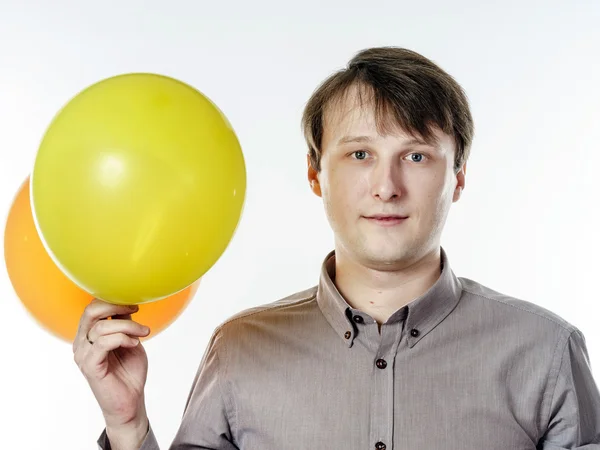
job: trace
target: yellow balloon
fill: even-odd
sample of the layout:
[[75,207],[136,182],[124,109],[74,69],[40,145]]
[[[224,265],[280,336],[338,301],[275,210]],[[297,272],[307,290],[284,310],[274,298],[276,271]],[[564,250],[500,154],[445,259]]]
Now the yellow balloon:
[[237,136],[223,113],[202,93],[181,81],[161,75],[137,73],[116,76],[100,81],[79,93],[59,111],[46,132],[37,153],[31,178],[31,203],[37,230],[47,251],[59,268],[77,285],[94,296],[115,304],[140,304],[162,299],[186,288],[204,275],[222,255],[236,231],[243,210],[246,188],[246,171],[243,155]]

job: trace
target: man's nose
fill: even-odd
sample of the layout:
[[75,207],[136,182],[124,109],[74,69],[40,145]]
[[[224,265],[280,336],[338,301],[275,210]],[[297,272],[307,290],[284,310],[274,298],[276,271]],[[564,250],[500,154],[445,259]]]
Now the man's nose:
[[402,193],[400,174],[398,168],[388,162],[384,164],[379,164],[375,167],[371,176],[372,195],[377,198],[383,201],[388,201],[394,198],[399,197]]

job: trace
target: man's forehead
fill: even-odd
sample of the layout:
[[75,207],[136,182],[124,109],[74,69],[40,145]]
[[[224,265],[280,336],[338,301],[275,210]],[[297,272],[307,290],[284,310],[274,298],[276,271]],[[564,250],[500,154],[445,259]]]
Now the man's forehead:
[[[366,133],[371,133],[378,128],[376,111],[374,105],[366,104],[359,104],[355,102],[343,101],[338,101],[326,108],[323,115],[323,122],[324,132],[331,137],[342,134],[355,133],[365,134]],[[379,119],[386,122],[386,128],[394,127],[396,132],[403,132],[396,119],[390,114],[386,114],[390,117],[383,117],[380,115]]]
[[377,116],[375,108],[373,105],[350,104],[350,105],[339,104],[339,106],[330,108],[324,113],[323,128],[324,136],[329,140],[336,140],[335,144],[342,143],[346,143],[352,141],[366,141],[366,138],[393,136],[400,137],[408,140],[425,142],[424,138],[403,128],[394,114],[390,112]]
[[334,123],[338,123],[354,119],[371,119],[375,114],[375,103],[373,98],[367,98],[364,93],[360,96],[349,90],[349,91],[331,100],[325,105],[324,112],[324,122]]

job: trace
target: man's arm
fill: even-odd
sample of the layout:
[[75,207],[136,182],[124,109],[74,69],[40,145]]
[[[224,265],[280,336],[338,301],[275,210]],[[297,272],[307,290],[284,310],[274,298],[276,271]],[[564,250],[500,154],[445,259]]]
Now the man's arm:
[[538,450],[600,450],[600,393],[592,372],[585,340],[582,332],[576,329],[570,335],[562,352],[560,366],[552,394],[546,433],[538,444]]
[[[222,338],[221,330],[219,327],[213,334],[194,379],[185,407],[181,424],[169,450],[193,449],[202,450],[240,450],[234,445],[230,422],[233,411],[233,403],[229,396],[229,392],[223,387],[227,368],[221,352]],[[160,450],[151,426],[149,424],[148,433],[140,448],[134,450]],[[117,450],[111,448],[105,429],[97,442],[100,450]]]

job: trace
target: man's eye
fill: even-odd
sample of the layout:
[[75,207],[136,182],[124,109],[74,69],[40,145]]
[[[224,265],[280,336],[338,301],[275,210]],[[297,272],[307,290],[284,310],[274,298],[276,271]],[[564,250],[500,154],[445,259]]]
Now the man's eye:
[[413,153],[408,156],[411,157],[412,162],[420,162],[424,159],[425,155],[418,153]]
[[362,150],[358,151],[356,151],[352,153],[355,157],[357,159],[361,160],[366,158],[367,154],[367,152]]

